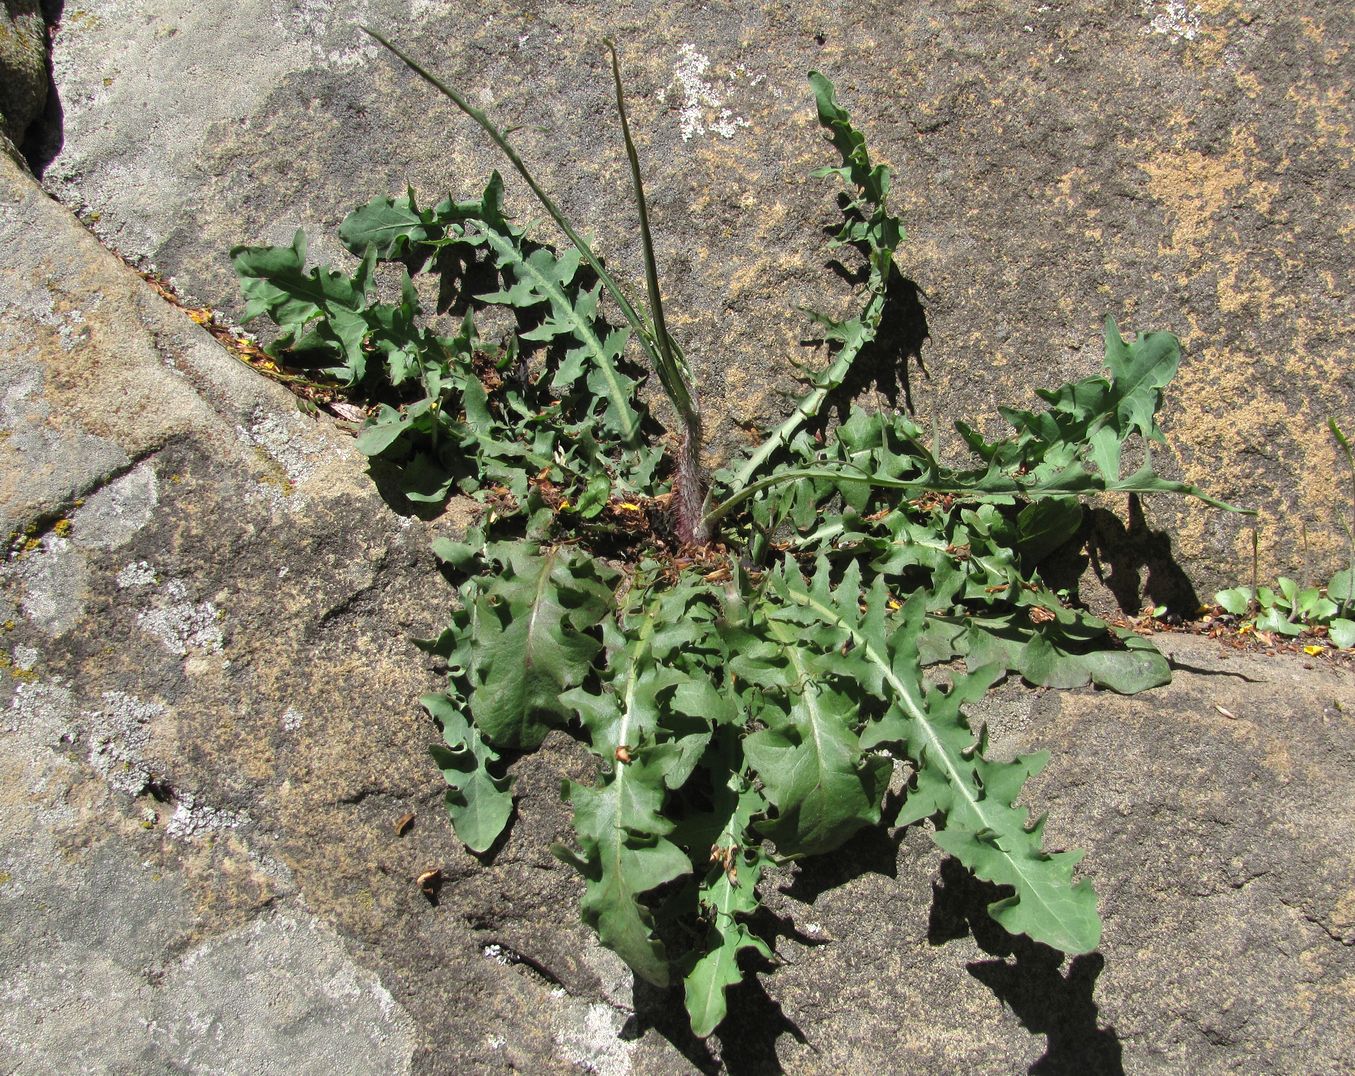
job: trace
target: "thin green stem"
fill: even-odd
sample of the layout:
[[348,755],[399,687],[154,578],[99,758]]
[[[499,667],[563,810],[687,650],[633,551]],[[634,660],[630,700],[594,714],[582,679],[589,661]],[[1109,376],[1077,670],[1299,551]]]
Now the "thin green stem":
[[689,373],[666,329],[656,261],[654,254],[647,207],[637,151],[630,133],[616,48],[609,38],[606,43],[610,53],[617,108],[630,169],[639,220],[646,274],[646,282],[657,350],[655,362],[661,384],[677,412],[683,427],[683,437],[678,449],[673,485],[676,530],[683,543],[704,544],[709,541],[712,533],[702,517],[706,507],[706,488],[700,461],[702,434],[700,415]]
[[673,352],[672,341],[667,332],[649,223],[649,218],[637,151],[630,133],[616,49],[612,39],[605,39],[610,54],[618,114],[631,173],[637,208],[646,272],[646,283],[654,329],[655,341],[662,361],[658,364],[658,372],[666,391],[683,420],[689,427],[698,424],[699,420],[685,372]]
[[[1345,526],[1350,544],[1350,560],[1348,566],[1352,573],[1355,573],[1355,453],[1350,442],[1333,418],[1329,418],[1328,426],[1344,453],[1346,458],[1351,480],[1351,493],[1352,515],[1351,524]],[[1345,596],[1349,601],[1350,595]]]
[[532,176],[524,163],[503,134],[483,112],[470,104],[468,100],[375,30],[362,26],[363,31],[391,52],[413,71],[446,97],[482,128],[518,172],[552,218],[578,250],[615,301],[657,368],[662,364],[662,355],[649,327],[623,292],[619,284],[594,253],[585,239],[573,227],[556,204]]
[[1108,484],[1089,472],[1071,476],[1065,485],[1025,486],[1011,480],[999,484],[990,482],[983,489],[960,482],[908,481],[888,479],[861,471],[821,467],[784,470],[742,488],[711,509],[702,521],[712,528],[732,510],[762,491],[778,485],[807,478],[822,478],[840,482],[860,482],[879,488],[955,497],[970,501],[1009,501],[1014,497],[1033,499],[1057,497],[1075,497],[1097,492],[1144,493],[1177,493],[1193,496],[1216,508],[1254,516],[1255,510],[1238,508],[1208,496],[1189,484],[1159,480],[1152,483],[1140,483],[1134,476]]
[[735,474],[735,486],[745,487],[775,454],[786,447],[806,421],[818,414],[829,392],[840,386],[863,347],[874,338],[874,326],[882,316],[885,300],[885,294],[881,291],[871,297],[862,313],[861,324],[871,329],[842,347],[828,368],[820,374],[811,390],[798,400],[790,415],[763,441]]

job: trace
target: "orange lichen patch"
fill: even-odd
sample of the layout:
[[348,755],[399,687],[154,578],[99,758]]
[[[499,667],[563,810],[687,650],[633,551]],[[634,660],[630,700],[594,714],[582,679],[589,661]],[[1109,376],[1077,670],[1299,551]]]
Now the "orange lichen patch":
[[1234,71],[1234,80],[1239,89],[1248,100],[1256,100],[1261,96],[1263,89],[1259,78],[1254,72],[1245,70]]
[[1316,43],[1322,43],[1325,37],[1325,24],[1319,23],[1310,16],[1300,16],[1299,22],[1305,37]]
[[1236,0],[1198,0],[1192,5],[1199,14],[1215,20],[1219,20],[1228,15],[1242,15],[1245,11],[1244,5]]
[[[1339,86],[1328,88],[1304,87],[1291,87],[1285,97],[1295,105],[1295,129],[1304,131],[1315,148],[1334,148],[1347,155],[1355,146],[1355,140],[1352,136],[1352,112],[1347,86]],[[1343,170],[1349,167],[1348,156],[1338,164]]]
[[1345,937],[1349,937],[1355,930],[1355,889],[1351,889],[1336,903],[1331,916],[1333,927]]
[[1285,286],[1285,274],[1301,270],[1287,251],[1273,249],[1262,253],[1274,258],[1278,266],[1279,284],[1261,268],[1256,259],[1257,252],[1249,251],[1246,259],[1226,254],[1217,274],[1216,291],[1219,310],[1225,314],[1243,313],[1273,322],[1277,319],[1293,319],[1306,307],[1306,300]]
[[1055,193],[1052,199],[1054,206],[1065,209],[1071,209],[1075,202],[1072,192],[1075,183],[1080,185],[1085,175],[1085,170],[1079,167],[1074,167],[1060,178],[1054,189]]
[[[1172,399],[1169,435],[1186,450],[1185,479],[1203,486],[1217,486],[1219,475],[1229,475],[1240,486],[1251,485],[1239,469],[1259,445],[1267,454],[1287,460],[1286,468],[1303,477],[1283,498],[1268,498],[1245,506],[1257,509],[1261,540],[1261,572],[1269,577],[1300,571],[1306,556],[1314,563],[1340,560],[1347,543],[1342,526],[1350,514],[1348,473],[1326,424],[1329,418],[1348,421],[1319,390],[1335,383],[1351,359],[1348,351],[1328,349],[1317,342],[1329,328],[1294,314],[1294,304],[1263,275],[1235,267],[1219,277],[1220,307],[1225,310],[1240,308],[1247,288],[1252,292],[1247,307],[1256,318],[1285,318],[1292,342],[1284,357],[1214,348],[1194,315],[1188,316],[1189,330],[1181,334],[1187,352]],[[1207,554],[1219,542],[1206,513],[1189,513],[1180,521],[1177,546],[1187,556]],[[1258,387],[1257,364],[1279,362],[1293,384],[1313,386],[1312,391],[1296,393],[1287,402],[1265,393]],[[1233,552],[1237,565],[1250,565],[1252,532],[1245,526],[1234,535]],[[1277,429],[1283,430],[1282,441],[1273,441]]]
[[[1241,9],[1241,5],[1231,0],[1203,0],[1189,5],[1189,11],[1178,15],[1164,31],[1173,40],[1181,41],[1185,44],[1184,61],[1186,67],[1198,71],[1207,71],[1217,68],[1222,62],[1224,50],[1230,41],[1230,24],[1249,20]],[[1171,15],[1165,3],[1157,9],[1157,15]]]
[[1223,156],[1211,156],[1183,146],[1159,151],[1140,165],[1149,177],[1149,192],[1167,207],[1172,217],[1172,241],[1160,249],[1162,254],[1187,254],[1193,258],[1216,257],[1207,241],[1223,213],[1240,200],[1251,204],[1262,214],[1267,213],[1278,192],[1275,185],[1259,177],[1257,165],[1258,145],[1254,134],[1245,127],[1233,132],[1228,151]]

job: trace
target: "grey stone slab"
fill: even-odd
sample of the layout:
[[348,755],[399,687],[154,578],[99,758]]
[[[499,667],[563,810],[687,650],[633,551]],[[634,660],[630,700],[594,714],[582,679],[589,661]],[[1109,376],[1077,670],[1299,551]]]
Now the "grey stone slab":
[[[515,4],[409,0],[185,4],[97,0],[66,19],[54,54],[67,138],[45,182],[125,254],[154,261],[201,301],[234,314],[242,309],[225,252],[236,243],[287,242],[298,226],[309,231],[314,259],[345,261],[334,228],[353,206],[412,184],[430,204],[447,191],[468,198],[503,161],[473,125],[359,33],[365,23],[394,35],[508,127],[539,177],[627,279],[641,280],[641,254],[601,37],[617,36],[647,182],[671,321],[704,387],[712,464],[729,457],[753,426],[775,422],[794,383],[792,362],[823,363],[801,306],[846,312],[846,285],[829,270],[825,228],[836,227],[833,184],[808,176],[828,160],[804,76],[813,67],[829,75],[878,156],[896,168],[894,199],[911,232],[898,260],[925,310],[924,370],[903,363],[922,425],[938,421],[949,456],[965,452],[950,424],[964,418],[996,433],[998,405],[1036,406],[1032,390],[1100,372],[1100,323],[1111,313],[1128,329],[1179,333],[1187,355],[1164,416],[1172,447],[1158,463],[1226,500],[1260,509],[1262,574],[1330,574],[1347,560],[1348,478],[1326,420],[1355,428],[1355,386],[1349,340],[1352,188],[1350,50],[1355,33],[1348,7],[1307,0],[1283,5],[1227,0],[1197,6],[1160,0],[1130,3],[899,5]],[[1251,572],[1249,521],[1158,496],[1133,544],[1150,553],[1120,589],[1162,592],[1164,551],[1175,552],[1203,597]],[[865,400],[903,400],[896,355],[885,355]],[[511,173],[508,205],[524,220],[542,215]]]
[[[5,282],[0,360],[11,374],[0,449],[0,503],[13,532],[0,573],[0,766],[4,768],[0,884],[0,1041],[5,1071],[323,1072],[494,1071],[509,1063],[565,1072],[581,1057],[604,1071],[673,1053],[657,1034],[625,1042],[617,961],[590,949],[553,875],[549,895],[573,969],[569,991],[507,959],[472,922],[486,899],[476,887],[431,906],[415,881],[431,865],[472,865],[437,818],[438,787],[425,752],[431,733],[414,702],[436,677],[410,640],[434,632],[448,598],[426,546],[456,518],[430,525],[395,516],[372,488],[350,438],[299,413],[292,396],[247,369],[151,290],[16,167],[0,161],[0,279]],[[393,823],[410,808],[422,816],[415,837],[397,840]]]
[[[1341,1072],[1355,1067],[1349,996],[1355,965],[1350,673],[1293,658],[1231,655],[1208,640],[1168,640],[1178,665],[1175,685],[1140,697],[1006,690],[986,711],[1000,749],[1049,748],[1052,762],[1028,794],[1056,847],[1084,846],[1107,926],[1101,952],[1070,963],[988,928],[980,910],[994,895],[950,869],[922,830],[858,839],[833,857],[788,868],[768,886],[782,964],[735,994],[731,1022],[705,1047],[683,1036],[679,998],[647,995],[577,922],[577,879],[547,849],[570,832],[558,782],[588,773],[587,755],[561,739],[517,765],[518,819],[492,863],[468,855],[446,827],[417,698],[438,676],[409,640],[439,630],[448,598],[426,547],[461,526],[460,509],[431,524],[394,515],[376,496],[350,441],[223,353],[203,331],[165,304],[16,168],[0,162],[0,509],[15,550],[0,569],[0,1054],[7,1071],[222,1071],[539,1072]],[[829,204],[801,216],[802,174],[822,156],[798,95],[803,66],[831,67],[887,153],[924,185],[909,201],[934,335],[956,350],[917,392],[984,400],[989,343],[974,308],[1009,333],[1007,379],[1035,380],[1018,344],[1068,339],[1093,291],[1063,307],[1050,296],[1095,262],[1108,286],[1144,281],[1139,315],[1164,314],[1190,296],[1202,335],[1243,343],[1255,311],[1221,300],[1212,255],[1246,276],[1254,181],[1274,179],[1280,153],[1338,203],[1346,183],[1331,163],[1342,105],[1323,55],[1340,56],[1342,25],[1230,5],[1059,12],[980,4],[955,13],[872,11],[829,19],[816,9],[617,9],[650,159],[682,161],[678,177],[656,181],[656,206],[685,223],[661,254],[683,268],[670,285],[700,314],[682,323],[727,425],[769,407],[779,380],[742,355],[793,354],[794,318],[768,314],[769,297],[805,299]],[[87,51],[89,100],[67,91],[69,157],[47,177],[72,200],[110,198],[100,226],[227,302],[226,245],[282,235],[295,223],[330,225],[377,180],[436,188],[452,173],[482,176],[493,159],[441,113],[391,107],[413,85],[363,51],[346,54],[344,15],[396,17],[394,8],[272,5],[248,28],[222,14],[268,98],[258,114],[178,127],[147,77],[190,78],[194,48],[211,51],[217,80],[230,44],[193,11],[178,24],[158,9],[105,4],[67,13],[68,57]],[[590,134],[610,120],[601,69],[587,34],[598,15],[560,5],[529,14],[428,3],[407,10],[422,45],[506,111],[543,110],[556,134],[522,133],[573,207],[595,210],[633,272],[621,160]],[[1289,307],[1339,314],[1339,287],[1287,280],[1255,345],[1267,357],[1314,328]],[[1283,184],[1278,195],[1320,276],[1344,248]],[[1307,150],[1278,132],[1287,77],[1313,130]],[[1258,80],[1256,154],[1223,122],[1241,114],[1249,77]],[[1048,207],[1094,219],[1120,247],[1084,246]],[[1323,361],[1294,383],[1320,403],[1349,388]],[[187,140],[187,153],[132,138],[138,99],[145,127]],[[984,173],[999,119],[1018,151]],[[116,203],[116,155],[136,178],[136,196]],[[436,905],[415,884],[433,867],[444,875]],[[1259,62],[1271,44],[1289,49],[1276,74]],[[1237,369],[1219,367],[1220,399],[1236,392]],[[1058,376],[1090,369],[1070,347]],[[280,76],[262,61],[306,54]],[[733,210],[749,188],[758,214]],[[100,149],[98,124],[122,133]],[[105,44],[120,66],[94,66]],[[1185,127],[1157,123],[1181,106]],[[1099,118],[1079,128],[1076,101]]]

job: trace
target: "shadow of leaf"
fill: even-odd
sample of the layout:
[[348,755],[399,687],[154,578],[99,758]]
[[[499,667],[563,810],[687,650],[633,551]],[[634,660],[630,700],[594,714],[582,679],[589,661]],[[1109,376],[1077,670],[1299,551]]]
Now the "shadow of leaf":
[[1066,975],[1059,972],[1065,955],[1047,946],[1008,933],[987,915],[987,906],[1011,891],[976,879],[956,860],[950,857],[942,863],[940,882],[933,883],[933,905],[929,923],[928,941],[937,946],[970,934],[979,948],[996,959],[969,963],[966,969],[1014,1013],[1028,1031],[1047,1036],[1046,1052],[1028,1071],[1039,1076],[1096,1074],[1100,1076],[1123,1076],[1122,1047],[1114,1029],[1098,1027],[1098,1008],[1093,998],[1095,983],[1106,963],[1102,954],[1094,953],[1073,958]]

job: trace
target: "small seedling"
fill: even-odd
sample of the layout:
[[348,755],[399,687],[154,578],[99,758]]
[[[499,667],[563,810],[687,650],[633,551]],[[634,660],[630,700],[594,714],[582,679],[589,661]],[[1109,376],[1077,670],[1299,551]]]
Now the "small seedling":
[[[1232,588],[1215,594],[1215,602],[1227,613],[1244,618],[1241,627],[1293,637],[1313,629],[1324,629],[1331,644],[1339,648],[1355,648],[1355,531],[1348,525],[1346,529],[1351,541],[1351,566],[1336,572],[1322,588],[1303,585],[1288,577],[1279,577],[1274,588],[1256,585],[1256,554],[1255,531],[1253,535],[1253,583],[1251,587]],[[1329,420],[1329,427],[1346,458],[1352,481],[1352,507],[1355,508],[1355,456],[1349,442],[1334,420]]]
[[[513,761],[559,729],[580,739],[598,759],[594,779],[565,782],[577,840],[555,853],[580,873],[582,917],[639,977],[660,986],[681,981],[693,1032],[708,1036],[726,1015],[726,989],[773,954],[754,924],[765,870],[833,852],[865,827],[927,825],[937,845],[1004,893],[988,910],[1001,926],[1071,954],[1096,949],[1101,927],[1091,883],[1073,877],[1082,852],[1044,850],[1041,823],[1013,803],[1048,755],[990,758],[985,730],[971,731],[963,709],[1008,674],[1047,686],[1095,685],[1130,693],[1167,682],[1169,666],[1149,642],[1065,602],[1042,582],[1040,563],[1079,532],[1086,494],[1171,492],[1211,499],[1144,466],[1126,475],[1120,463],[1127,440],[1162,441],[1156,415],[1181,356],[1176,337],[1158,332],[1125,339],[1112,319],[1105,322],[1106,374],[1039,392],[1046,409],[1001,411],[1014,432],[993,442],[959,422],[973,464],[945,466],[911,417],[853,408],[835,429],[823,417],[860,355],[878,336],[905,229],[888,206],[892,172],[874,160],[824,75],[809,75],[818,116],[839,161],[815,174],[838,180],[847,193],[836,246],[859,252],[866,270],[858,312],[844,319],[815,316],[832,355],[782,422],[753,449],[710,476],[701,465],[701,415],[694,377],[664,319],[641,176],[613,51],[613,78],[644,253],[648,306],[634,300],[540,186],[499,126],[410,56],[373,35],[487,133],[573,245],[558,250],[533,239],[507,215],[497,172],[476,198],[420,205],[414,192],[374,199],[350,213],[338,234],[360,262],[352,272],[306,268],[304,235],[287,247],[240,247],[231,252],[253,315],[268,314],[281,328],[270,353],[321,367],[379,400],[357,443],[415,501],[436,504],[457,493],[481,502],[481,518],[460,541],[440,540],[434,549],[458,587],[449,627],[426,647],[447,662],[447,687],[421,700],[442,730],[433,755],[447,783],[446,806],[458,836],[476,853],[493,849],[513,816]],[[449,334],[431,328],[410,275],[469,263],[494,273],[498,286],[458,295],[467,312]],[[647,372],[630,357],[637,349],[657,376],[676,425],[669,452],[641,391]],[[484,339],[478,325],[494,309],[512,313],[519,330],[501,343]],[[374,281],[379,265],[401,266],[399,302],[378,301]],[[897,772],[906,788],[900,806],[885,794]],[[945,684],[923,670],[951,662]]]

